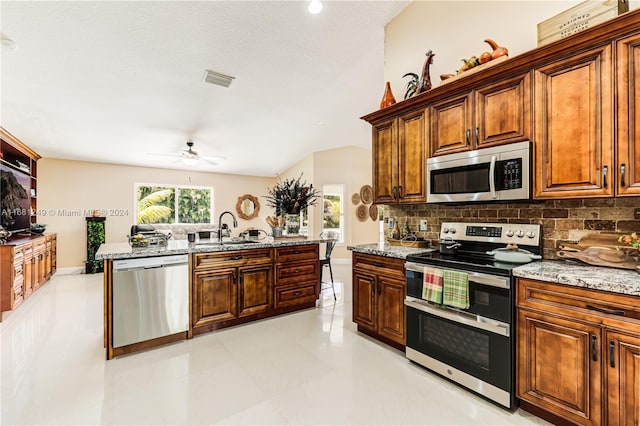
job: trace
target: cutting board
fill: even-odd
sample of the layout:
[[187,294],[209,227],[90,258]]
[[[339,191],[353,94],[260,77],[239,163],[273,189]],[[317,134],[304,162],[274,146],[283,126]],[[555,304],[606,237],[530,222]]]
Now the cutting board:
[[603,266],[627,269],[635,269],[638,264],[637,259],[624,252],[611,247],[603,247],[591,246],[582,250],[574,248],[566,247],[562,250],[558,250],[557,254],[560,258],[569,259],[576,259],[592,265]]
[[577,244],[566,243],[560,246],[560,249],[572,248],[580,250],[595,246],[596,247],[606,247],[616,249],[614,248],[623,246],[617,241],[619,234],[607,233],[592,233],[594,234],[589,234],[581,238]]

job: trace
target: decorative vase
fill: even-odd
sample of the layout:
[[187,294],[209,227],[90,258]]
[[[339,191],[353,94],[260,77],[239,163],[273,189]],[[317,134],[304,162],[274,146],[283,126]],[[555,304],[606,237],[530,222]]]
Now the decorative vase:
[[298,235],[300,228],[300,217],[299,213],[285,214],[285,227],[287,235]]
[[396,100],[391,90],[390,83],[389,81],[386,82],[385,91],[383,97],[380,103],[380,109],[386,108],[387,107],[396,103]]

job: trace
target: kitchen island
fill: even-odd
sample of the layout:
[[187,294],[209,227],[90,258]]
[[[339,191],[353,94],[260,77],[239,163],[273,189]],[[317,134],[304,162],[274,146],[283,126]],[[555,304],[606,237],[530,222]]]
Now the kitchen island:
[[[169,241],[165,247],[132,248],[128,243],[116,243],[102,244],[95,257],[105,261],[104,274],[104,341],[107,359],[168,343],[191,338],[195,335],[289,312],[314,307],[320,291],[319,245],[327,240],[283,239],[267,242],[261,241],[241,242],[202,240],[197,243],[190,243],[185,240]],[[134,315],[124,314],[128,318],[136,318],[121,329],[139,328],[141,337],[133,343],[119,344],[118,330],[113,326],[123,322],[116,316],[125,309],[113,304],[119,300],[134,311]],[[148,322],[161,323],[165,334],[148,338]],[[173,272],[155,275],[145,265],[146,260],[152,262],[155,267]],[[180,273],[173,262],[185,258],[188,266]],[[118,287],[128,290],[132,297],[120,297]],[[131,285],[140,286],[140,290],[131,291]],[[182,328],[168,325],[182,323]],[[130,268],[128,264],[137,265],[137,270]],[[164,258],[168,263],[163,269]],[[158,286],[164,289],[158,293]]]

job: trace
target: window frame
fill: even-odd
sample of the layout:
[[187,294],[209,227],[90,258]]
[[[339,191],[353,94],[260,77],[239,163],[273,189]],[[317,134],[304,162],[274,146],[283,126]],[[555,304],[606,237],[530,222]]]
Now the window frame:
[[[215,212],[215,206],[214,201],[215,199],[213,186],[197,185],[186,185],[168,184],[139,182],[134,182],[133,197],[133,202],[134,220],[135,224],[140,224],[138,218],[138,204],[137,193],[139,187],[157,187],[171,189],[175,190],[174,199],[174,217],[175,221],[172,223],[152,223],[152,225],[174,225],[203,224],[210,225],[214,224]],[[210,200],[209,198],[210,208],[209,210],[210,222],[178,222],[179,214],[178,208],[179,202],[179,192],[181,189],[196,190],[209,190],[210,194]]]
[[[321,233],[335,231],[335,227],[325,230],[324,224],[325,216],[339,216],[340,223],[340,227],[338,230],[339,234],[339,238],[336,243],[339,245],[345,244],[346,221],[345,208],[345,184],[323,184],[321,188],[321,221],[320,225]],[[324,203],[326,195],[340,196],[340,215],[332,214],[325,214],[324,209]],[[340,192],[334,190],[334,189],[340,187]],[[326,190],[327,187],[331,190]]]

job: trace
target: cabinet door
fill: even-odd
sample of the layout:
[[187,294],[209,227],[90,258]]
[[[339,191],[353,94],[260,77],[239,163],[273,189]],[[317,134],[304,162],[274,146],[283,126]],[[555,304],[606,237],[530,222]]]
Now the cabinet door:
[[267,265],[254,267],[242,267],[238,269],[238,287],[239,291],[238,308],[238,316],[245,316],[259,313],[266,312],[271,308],[272,303],[271,299],[272,293],[272,269],[271,264]]
[[607,332],[605,344],[606,359],[604,367],[606,369],[607,385],[608,425],[613,426],[631,426],[640,424],[640,336],[634,336],[613,332]]
[[534,186],[534,195],[537,199],[605,196],[612,196],[615,183],[613,168],[613,101],[612,50],[611,45],[605,45],[549,64],[534,70],[535,151],[536,175]]
[[600,425],[602,412],[601,391],[602,380],[601,375],[602,332],[598,326],[573,320],[559,318],[548,314],[519,309],[518,314],[517,345],[517,397],[578,424],[591,425]]
[[619,195],[640,195],[640,83],[640,33],[617,42],[617,70],[618,142],[617,187]]
[[426,166],[425,135],[425,112],[423,109],[400,116],[398,120],[398,174],[399,178],[396,190],[397,196],[401,203],[413,203],[426,202],[426,191],[425,170]]
[[373,157],[373,181],[374,203],[396,203],[396,197],[395,188],[397,184],[397,156],[396,131],[395,119],[391,119],[373,124],[373,137],[372,141]]
[[503,80],[476,90],[475,95],[475,117],[474,142],[477,148],[529,140],[532,138],[531,127],[532,118],[531,99],[531,77],[529,72],[518,76]]
[[222,268],[205,271],[196,271],[193,276],[193,295],[192,316],[193,326],[197,326],[212,322],[232,319],[237,317],[237,287],[236,282],[237,276],[237,272],[236,268]]
[[378,276],[378,292],[377,301],[378,333],[383,336],[397,342],[402,345],[405,345],[405,308],[404,304],[406,283],[405,280],[395,279],[382,276]]
[[353,270],[353,321],[360,326],[375,332],[377,328],[376,317],[376,308],[375,304],[376,300],[375,294],[376,286],[376,276],[365,272]]
[[31,249],[25,250],[24,263],[23,262],[24,284],[24,290],[23,297],[26,298],[32,294],[33,290],[33,285],[35,277],[34,272],[35,261]]
[[468,92],[467,94],[459,95],[440,101],[433,103],[429,108],[429,149],[430,157],[457,152],[464,151],[472,149],[471,127],[472,125],[472,95]]

